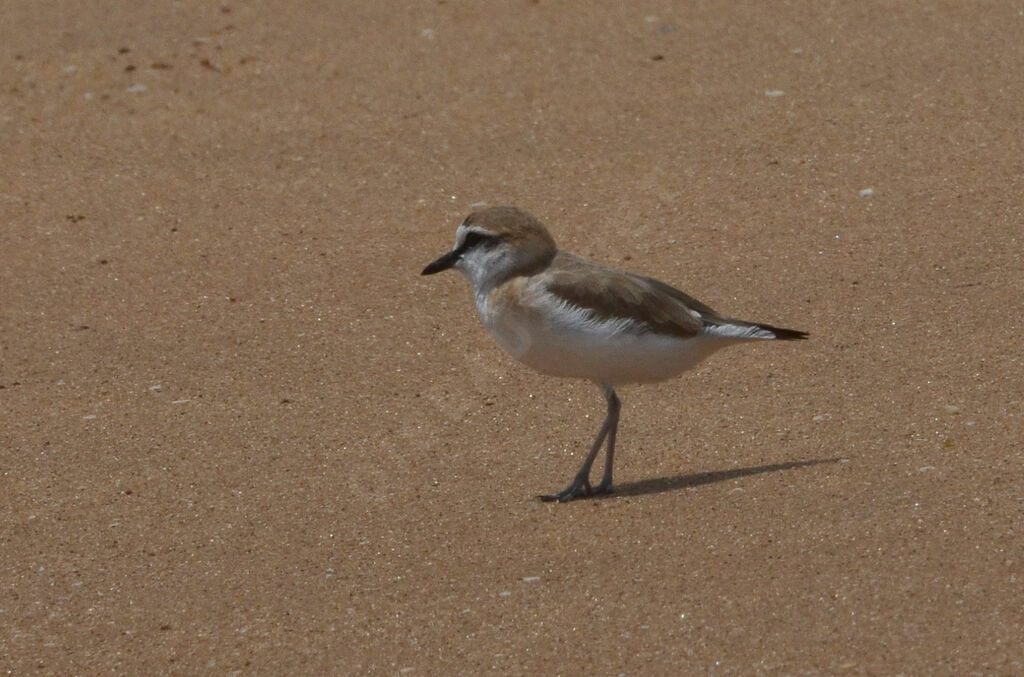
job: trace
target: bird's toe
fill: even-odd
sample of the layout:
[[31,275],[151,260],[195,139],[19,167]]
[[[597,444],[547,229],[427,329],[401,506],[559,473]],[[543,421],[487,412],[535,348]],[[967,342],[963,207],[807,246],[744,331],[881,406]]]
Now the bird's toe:
[[573,500],[577,498],[589,496],[594,492],[588,480],[574,480],[574,482],[561,491],[553,494],[541,495],[540,499],[545,502],[565,502]]

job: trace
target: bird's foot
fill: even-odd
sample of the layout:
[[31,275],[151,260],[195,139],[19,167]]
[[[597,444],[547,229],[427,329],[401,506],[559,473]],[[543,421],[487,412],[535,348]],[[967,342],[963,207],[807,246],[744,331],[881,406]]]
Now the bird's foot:
[[555,501],[560,502],[566,502],[581,497],[590,496],[592,489],[588,478],[576,477],[570,485],[561,491],[553,494],[541,495],[540,498],[542,501],[549,502]]
[[576,477],[570,485],[561,491],[553,494],[541,495],[540,499],[545,502],[567,502],[577,498],[594,496],[604,494],[611,493],[612,489],[610,480],[606,481],[604,480],[596,486],[592,487],[588,479]]
[[596,486],[592,488],[591,495],[595,495],[609,494],[613,492],[612,482],[611,482],[610,478],[605,478]]

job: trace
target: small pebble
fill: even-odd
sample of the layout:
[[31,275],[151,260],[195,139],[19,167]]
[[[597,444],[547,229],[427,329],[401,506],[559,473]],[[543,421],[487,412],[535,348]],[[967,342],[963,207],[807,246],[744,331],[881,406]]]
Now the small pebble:
[[765,89],[764,95],[770,97],[779,97],[784,94],[784,90],[774,89]]
[[874,194],[874,189],[869,187],[870,188],[865,188],[860,190],[858,194],[861,198],[872,197]]
[[149,88],[145,85],[140,83],[136,83],[131,85],[125,89],[126,92],[131,93],[139,93],[146,92]]
[[951,405],[947,404],[942,407],[943,411],[948,414],[954,415],[960,413],[960,408],[955,405]]

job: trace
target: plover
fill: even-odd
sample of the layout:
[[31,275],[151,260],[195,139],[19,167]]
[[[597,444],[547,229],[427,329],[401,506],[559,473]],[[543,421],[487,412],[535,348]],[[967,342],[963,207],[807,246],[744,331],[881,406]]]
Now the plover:
[[[807,332],[726,317],[686,294],[656,279],[615,270],[559,250],[543,223],[519,208],[504,206],[475,210],[457,228],[454,248],[424,268],[423,276],[454,268],[462,272],[471,284],[480,318],[495,341],[512,356],[537,371],[554,376],[587,379],[601,387],[607,402],[607,414],[588,454],[571,483],[560,492],[540,496],[545,501],[564,501],[611,491],[613,462],[621,402],[614,389],[620,385],[661,381],[682,374],[719,349],[737,343],[760,340],[794,340],[807,338]],[[605,441],[607,445],[603,477],[595,487],[590,484],[590,470]]]

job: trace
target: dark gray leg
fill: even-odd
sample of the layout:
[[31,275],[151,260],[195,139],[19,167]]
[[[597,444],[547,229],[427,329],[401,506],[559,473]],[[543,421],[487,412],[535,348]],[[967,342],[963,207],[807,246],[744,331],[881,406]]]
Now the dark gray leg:
[[609,417],[614,417],[607,435],[607,443],[605,465],[601,482],[593,490],[594,494],[610,493],[612,489],[612,482],[613,464],[619,415],[621,404],[619,399],[612,388],[605,386],[605,390],[609,406]]
[[[612,386],[604,385],[603,388],[608,406],[606,417],[588,455],[570,485],[558,493],[540,496],[542,500],[565,502],[578,497],[610,492],[612,480],[612,466],[614,454],[614,445],[617,429],[621,404]],[[601,482],[596,488],[592,488],[589,479],[590,471],[598,453],[607,438],[608,446],[603,477]]]

